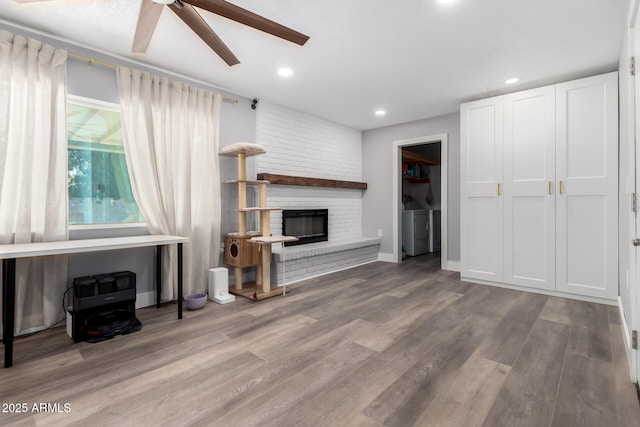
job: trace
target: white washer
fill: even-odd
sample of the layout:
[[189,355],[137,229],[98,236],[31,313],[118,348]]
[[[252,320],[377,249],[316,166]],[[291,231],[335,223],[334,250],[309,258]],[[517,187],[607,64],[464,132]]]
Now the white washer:
[[402,215],[402,227],[403,231],[402,236],[402,245],[407,255],[414,256],[426,253],[429,249],[428,210],[410,210],[408,211],[404,211]]
[[441,210],[421,210],[409,210],[403,212],[402,221],[402,245],[407,255],[412,256],[420,255],[429,252],[435,252],[440,250],[440,238]]

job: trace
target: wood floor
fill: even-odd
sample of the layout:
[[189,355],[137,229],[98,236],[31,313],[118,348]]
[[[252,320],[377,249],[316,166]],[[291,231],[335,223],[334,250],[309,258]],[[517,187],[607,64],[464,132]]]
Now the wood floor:
[[310,280],[295,286],[290,295],[257,302],[242,300],[223,306],[210,302],[202,310],[185,313],[185,319],[177,321],[175,304],[137,311],[144,328],[139,332],[96,344],[73,344],[62,327],[16,340],[14,368],[0,370],[0,403],[27,405],[27,413],[0,413],[0,425],[51,426],[397,426],[640,426],[640,406],[628,373],[617,308],[461,282],[458,273],[439,271],[439,258],[422,255],[400,265],[375,263]]

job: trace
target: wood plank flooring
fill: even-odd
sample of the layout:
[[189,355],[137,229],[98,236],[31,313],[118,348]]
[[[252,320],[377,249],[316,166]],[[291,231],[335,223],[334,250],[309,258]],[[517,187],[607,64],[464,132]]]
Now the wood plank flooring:
[[[379,262],[309,280],[291,287],[291,294],[258,302],[241,299],[227,306],[209,302],[202,311],[185,311],[185,319],[177,321],[175,304],[138,310],[142,331],[96,344],[72,343],[62,327],[16,340],[14,367],[0,370],[0,426],[15,426],[466,426],[640,426],[640,409],[634,385],[630,382],[617,308],[461,282],[457,273],[441,271],[437,255],[414,257],[400,265]],[[26,404],[27,412],[16,413],[14,404]],[[60,405],[41,408],[40,403]]]

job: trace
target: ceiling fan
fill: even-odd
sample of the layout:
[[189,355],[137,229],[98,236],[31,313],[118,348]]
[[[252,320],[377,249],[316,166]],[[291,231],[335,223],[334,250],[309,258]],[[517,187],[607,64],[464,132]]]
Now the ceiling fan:
[[[170,9],[188,26],[224,61],[230,66],[241,63],[238,59],[196,10],[196,7],[267,33],[299,45],[303,46],[310,37],[224,0],[142,0],[136,29],[132,46],[132,53],[145,53],[147,50],[163,9],[165,5]],[[49,0],[14,0],[21,3],[44,1]]]

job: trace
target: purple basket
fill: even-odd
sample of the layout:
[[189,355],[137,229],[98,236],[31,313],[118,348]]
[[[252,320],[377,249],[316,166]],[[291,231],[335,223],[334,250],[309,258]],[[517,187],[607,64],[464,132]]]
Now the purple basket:
[[197,310],[203,308],[207,300],[207,293],[196,293],[194,294],[190,294],[185,296],[184,298],[187,308],[191,310]]

